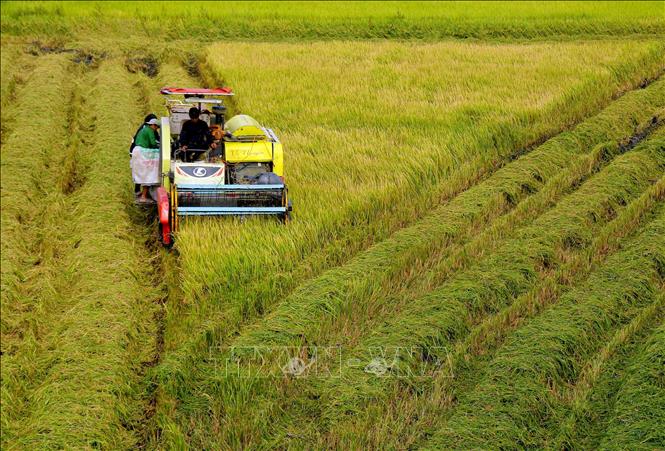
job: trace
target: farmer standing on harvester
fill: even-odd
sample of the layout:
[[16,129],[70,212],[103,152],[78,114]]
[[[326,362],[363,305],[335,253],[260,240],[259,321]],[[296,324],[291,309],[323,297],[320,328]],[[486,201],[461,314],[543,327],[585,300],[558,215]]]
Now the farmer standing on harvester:
[[[136,144],[136,139],[139,133],[144,127],[146,123],[152,119],[157,119],[157,117],[154,113],[150,113],[145,117],[144,121],[137,129],[131,141],[129,149],[129,156],[131,160],[133,151]],[[134,191],[137,196],[141,189],[141,184],[134,184]],[[156,140],[158,141],[160,140],[160,136],[158,131],[152,131],[155,135]]]
[[159,127],[159,121],[155,117],[147,121],[136,136],[135,143],[130,164],[132,171],[132,176],[135,184],[140,184],[142,189],[139,198],[137,199],[139,203],[148,203],[152,201],[148,196],[148,191],[150,186],[159,185],[159,165],[160,157],[159,144],[156,137],[156,132]]

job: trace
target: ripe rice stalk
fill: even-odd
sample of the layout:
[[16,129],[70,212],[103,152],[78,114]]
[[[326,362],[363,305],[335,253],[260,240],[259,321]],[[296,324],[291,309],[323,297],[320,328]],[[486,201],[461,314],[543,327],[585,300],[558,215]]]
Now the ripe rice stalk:
[[[275,114],[273,121],[289,126],[285,140],[292,146],[287,152],[295,152],[287,177],[300,190],[291,197],[302,200],[312,199],[298,209],[313,219],[304,218],[293,223],[285,235],[283,228],[278,226],[274,229],[264,222],[243,224],[242,228],[236,227],[232,221],[226,224],[212,224],[208,221],[190,223],[179,237],[184,277],[183,283],[188,303],[192,304],[192,311],[186,315],[187,321],[178,321],[179,333],[174,330],[173,341],[189,340],[188,329],[206,330],[204,335],[212,338],[221,333],[217,324],[226,324],[252,317],[270,308],[275,301],[284,297],[296,282],[317,273],[312,273],[341,261],[356,249],[367,247],[369,239],[378,240],[404,221],[404,217],[412,217],[412,198],[405,202],[400,190],[394,190],[392,194],[386,194],[380,188],[381,197],[377,197],[370,192],[363,192],[364,201],[352,200],[346,212],[326,205],[324,198],[339,205],[343,198],[331,193],[329,188],[336,183],[318,181],[312,185],[298,167],[317,162],[308,172],[316,171],[319,164],[329,167],[338,167],[339,163],[358,155],[357,148],[363,146],[364,138],[348,136],[334,148],[351,153],[348,158],[338,152],[329,164],[321,160],[325,155],[315,157],[307,152],[298,151],[301,133],[297,132],[304,120],[292,113],[290,118],[266,109],[268,102],[264,104],[257,98],[248,105],[240,105],[241,111],[264,111],[268,119]],[[236,52],[239,58],[244,54],[243,49],[220,49],[228,59],[223,61],[226,79],[248,91],[270,93],[266,86],[275,85],[298,91],[298,97],[303,97],[302,85],[297,89],[292,81],[282,81],[290,72],[273,70],[264,74],[259,67],[248,67],[243,63],[236,81],[227,63],[236,64],[241,61],[230,52]],[[460,131],[454,130],[449,138],[435,139],[441,128],[439,120],[421,139],[419,128],[409,127],[409,133],[402,133],[399,140],[413,141],[414,152],[419,140],[454,141],[457,148],[463,149],[469,140],[464,138],[465,125],[460,124]],[[467,154],[484,156],[475,165],[492,167],[494,159],[485,153],[500,144],[504,153],[514,146],[512,137],[506,136],[507,144],[469,143]],[[416,171],[428,172],[423,168],[423,160],[417,158],[413,151],[405,151],[408,165],[417,162],[412,171],[402,165],[407,175]],[[421,209],[430,205],[422,176],[418,182],[409,182],[412,190],[423,191]],[[302,246],[330,242],[336,245],[323,248],[325,252],[312,254],[312,250]],[[213,243],[220,239],[226,243],[223,251],[203,245],[202,241]],[[337,52],[344,54],[358,50],[350,44],[343,44]],[[311,117],[306,105],[321,102],[304,100],[297,107]],[[396,58],[407,58],[407,49],[395,49]],[[403,216],[394,214],[395,205],[405,206]],[[350,187],[339,187],[346,197],[354,190]],[[336,114],[329,114],[323,121],[339,121]],[[367,95],[348,93],[349,98],[361,99]],[[368,219],[372,212],[385,212],[373,220]],[[283,52],[296,50],[282,45],[276,48]],[[386,167],[390,174],[399,175],[391,164]],[[317,193],[317,187],[327,186],[328,193]],[[339,63],[327,63],[326,70],[339,67]],[[497,135],[498,130],[492,127],[486,138]],[[207,324],[195,324],[198,318],[208,318]],[[300,268],[293,263],[302,261],[304,256],[305,264]],[[317,219],[317,212],[324,212],[328,216]],[[295,99],[296,95],[287,92],[282,94]],[[274,46],[266,46],[266,50],[274,53]],[[389,101],[386,106],[391,112],[393,101]],[[307,86],[317,86],[314,81],[307,81]],[[588,98],[588,93],[584,89],[579,94]],[[224,299],[222,305],[210,299]],[[221,308],[221,317],[212,313]],[[330,133],[325,138],[326,143],[330,143]],[[432,148],[428,147],[422,150],[431,153]],[[322,48],[307,53],[323,52]],[[413,109],[423,104],[414,102]],[[259,60],[266,62],[267,54]],[[317,147],[313,141],[308,148]],[[209,291],[220,294],[208,296]],[[378,110],[369,117],[378,116]],[[357,217],[355,212],[362,213],[362,217]],[[322,76],[329,78],[326,71]],[[463,50],[452,48],[453,52]],[[313,133],[320,133],[315,127]],[[433,109],[432,114],[440,115]],[[283,72],[284,76],[275,76]],[[440,51],[447,51],[444,46]],[[278,267],[275,271],[268,269]]]
[[498,39],[591,39],[625,37],[651,37],[665,34],[662,11],[658,2],[581,2],[577,1],[558,3],[523,2],[508,5],[486,2],[440,4],[432,2],[387,2],[381,3],[347,2],[342,9],[329,2],[294,3],[254,2],[236,2],[222,7],[214,4],[188,4],[184,2],[171,2],[161,5],[128,4],[123,2],[87,3],[57,3],[37,1],[28,3],[10,2],[3,8],[2,32],[14,34],[41,34],[49,36],[103,34],[125,37],[129,35],[175,39],[196,39],[200,41],[239,40],[273,41],[278,40],[404,39],[437,40],[455,38]]

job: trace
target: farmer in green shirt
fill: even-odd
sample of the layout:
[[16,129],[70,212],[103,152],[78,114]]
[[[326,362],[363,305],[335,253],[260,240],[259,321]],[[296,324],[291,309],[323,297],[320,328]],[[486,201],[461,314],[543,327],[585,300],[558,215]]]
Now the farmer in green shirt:
[[136,137],[130,165],[132,170],[132,176],[135,184],[141,184],[142,190],[138,200],[141,203],[149,203],[151,200],[148,196],[150,186],[159,185],[159,161],[160,153],[155,131],[159,128],[159,123],[158,119],[154,118],[147,121],[138,133]]

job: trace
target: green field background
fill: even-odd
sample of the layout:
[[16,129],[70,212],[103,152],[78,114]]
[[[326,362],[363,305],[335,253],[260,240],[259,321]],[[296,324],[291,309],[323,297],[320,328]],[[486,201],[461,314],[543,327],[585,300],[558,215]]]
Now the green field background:
[[648,35],[665,33],[665,10],[662,2],[406,2],[140,2],[11,2],[2,2],[2,31],[21,34],[78,35],[96,31],[113,32],[125,35],[164,36],[171,38],[196,37],[203,40],[246,38],[266,40],[285,39],[360,39],[382,38],[417,39],[464,38],[538,38],[560,36]]

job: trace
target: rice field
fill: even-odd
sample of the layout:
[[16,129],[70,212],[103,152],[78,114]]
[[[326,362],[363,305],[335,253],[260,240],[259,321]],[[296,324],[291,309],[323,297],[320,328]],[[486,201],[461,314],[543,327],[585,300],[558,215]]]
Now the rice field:
[[[542,448],[565,449],[659,449],[665,447],[664,330],[665,296],[665,23],[663,2],[517,2],[509,5],[486,2],[348,2],[226,3],[2,2],[1,51],[1,445],[3,449],[433,449]],[[165,114],[161,86],[215,86],[230,85],[236,93],[227,106],[231,112],[249,114],[274,130],[285,146],[285,176],[294,205],[293,221],[286,225],[267,219],[189,219],[182,223],[172,251],[158,246],[154,215],[134,205],[127,153],[128,141],[146,113]]]
[[264,41],[285,40],[390,39],[415,39],[438,40],[451,38],[460,39],[577,39],[585,37],[648,37],[665,33],[662,2],[633,1],[620,3],[608,1],[587,2],[581,1],[551,2],[518,1],[506,6],[505,2],[479,1],[438,2],[428,1],[346,2],[342,5],[324,1],[251,2],[247,1],[225,2],[202,1],[194,3],[182,1],[158,2],[148,6],[127,2],[66,2],[33,1],[29,2],[4,2],[2,32],[25,34],[38,27],[40,34],[55,37],[100,34],[140,35],[144,37],[163,36],[168,39],[188,39],[193,37],[207,41],[247,39]]

